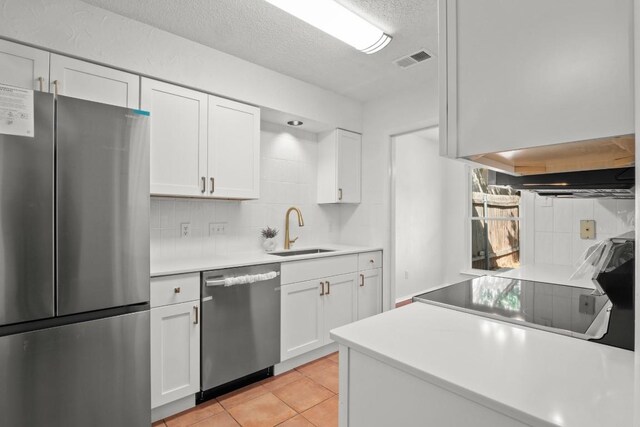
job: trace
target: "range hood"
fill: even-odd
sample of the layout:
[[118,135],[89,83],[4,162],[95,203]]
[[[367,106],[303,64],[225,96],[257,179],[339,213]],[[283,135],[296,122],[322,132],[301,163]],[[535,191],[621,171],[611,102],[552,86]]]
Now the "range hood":
[[495,171],[495,177],[490,178],[491,183],[500,186],[508,186],[514,189],[532,191],[542,196],[565,198],[606,198],[629,199],[635,198],[635,168],[630,166],[625,168],[605,169],[585,171],[515,176]]

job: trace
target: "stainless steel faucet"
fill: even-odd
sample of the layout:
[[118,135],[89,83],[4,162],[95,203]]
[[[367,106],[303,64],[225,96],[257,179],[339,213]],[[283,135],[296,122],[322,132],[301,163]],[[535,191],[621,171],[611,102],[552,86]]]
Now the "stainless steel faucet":
[[301,211],[295,207],[290,207],[287,211],[285,217],[285,236],[284,249],[290,249],[292,244],[299,238],[290,239],[289,223],[290,224],[289,218],[292,211],[295,211],[297,214],[299,227],[304,227],[304,222]]

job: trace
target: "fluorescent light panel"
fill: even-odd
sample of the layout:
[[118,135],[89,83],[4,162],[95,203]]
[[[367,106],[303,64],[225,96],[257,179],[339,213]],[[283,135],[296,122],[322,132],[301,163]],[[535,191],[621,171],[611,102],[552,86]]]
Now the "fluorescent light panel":
[[376,27],[333,0],[266,0],[266,1],[317,28],[367,54],[372,54],[382,49],[391,41],[391,37]]

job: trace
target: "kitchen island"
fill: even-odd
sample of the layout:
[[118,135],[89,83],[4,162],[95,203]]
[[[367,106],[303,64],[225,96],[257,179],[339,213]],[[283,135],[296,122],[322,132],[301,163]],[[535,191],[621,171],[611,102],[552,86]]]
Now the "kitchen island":
[[403,425],[458,426],[633,426],[634,378],[634,352],[552,333],[509,324],[428,304],[414,303],[334,330],[330,337],[340,344],[340,425],[344,427]]

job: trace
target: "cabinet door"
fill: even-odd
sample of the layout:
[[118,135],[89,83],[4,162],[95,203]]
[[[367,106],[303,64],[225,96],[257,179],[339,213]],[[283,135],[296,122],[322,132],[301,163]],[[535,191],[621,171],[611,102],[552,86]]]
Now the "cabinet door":
[[374,269],[361,271],[359,274],[359,281],[357,289],[357,320],[359,320],[381,313],[382,281],[382,270],[378,268]]
[[58,94],[86,100],[135,109],[139,108],[139,89],[140,79],[137,75],[71,58],[54,54],[51,54],[51,61],[50,78],[52,86],[52,91],[57,91]]
[[197,392],[199,388],[200,374],[200,336],[199,313],[199,300],[151,309],[151,398],[152,408],[160,406]]
[[338,182],[337,194],[338,202],[343,203],[359,203],[361,200],[361,135],[341,129],[337,131],[337,184]]
[[355,290],[356,284],[356,273],[330,277],[325,280],[325,295],[322,297],[323,301],[324,323],[323,334],[323,344],[330,344],[332,341],[329,337],[329,332],[333,329],[350,323],[355,320],[356,304]]
[[141,109],[151,112],[151,146],[150,155],[151,193],[157,195],[194,196],[204,196],[207,173],[207,94],[165,83],[143,78],[141,84]]
[[460,0],[440,0],[439,14],[440,64],[440,140],[443,144],[442,153],[451,157],[466,157],[560,143],[593,139],[634,133],[633,64],[633,28],[629,20],[633,13],[633,0],[609,2],[600,0],[542,0],[525,2]]
[[281,286],[281,360],[285,360],[322,346],[324,344],[322,332],[323,328],[322,301],[321,297],[322,287],[319,279]]
[[214,197],[246,199],[259,198],[260,166],[260,112],[259,108],[209,95],[208,115],[208,157],[209,185],[208,194]]
[[0,40],[0,83],[16,86],[24,88],[48,92],[49,84],[49,53],[45,51],[2,40]]

